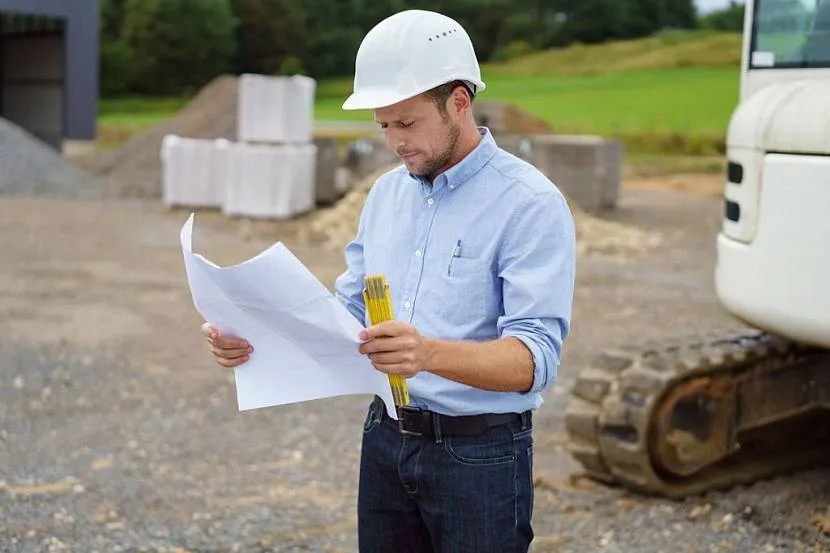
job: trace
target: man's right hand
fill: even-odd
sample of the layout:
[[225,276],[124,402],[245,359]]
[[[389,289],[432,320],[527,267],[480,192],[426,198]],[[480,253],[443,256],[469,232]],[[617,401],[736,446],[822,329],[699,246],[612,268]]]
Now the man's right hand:
[[202,325],[201,330],[210,345],[212,354],[217,363],[228,368],[233,368],[246,362],[253,351],[252,346],[245,340],[237,337],[229,336],[223,336],[219,330],[211,326],[206,322]]

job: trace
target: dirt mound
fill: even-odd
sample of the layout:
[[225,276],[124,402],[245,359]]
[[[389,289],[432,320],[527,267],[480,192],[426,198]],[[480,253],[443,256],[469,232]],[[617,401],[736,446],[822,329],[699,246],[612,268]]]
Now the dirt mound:
[[161,181],[162,167],[160,152],[162,140],[169,133],[191,138],[223,138],[234,140],[236,136],[236,121],[238,96],[236,76],[220,76],[204,87],[194,99],[174,117],[157,125],[145,132],[133,137],[118,149],[98,156],[89,163],[89,171],[107,183],[107,190],[111,195],[126,196],[154,197],[161,195]]
[[479,100],[473,103],[474,111],[474,116],[478,124],[488,127],[494,135],[548,134],[553,131],[547,122],[523,110],[512,104],[497,101]]
[[10,122],[0,118],[0,195],[47,195],[61,197],[85,197],[98,195],[99,190],[93,178],[63,159],[60,153],[31,134]]
[[[579,255],[592,254],[601,254],[624,258],[643,252],[659,244],[661,240],[661,235],[648,232],[633,226],[598,218],[585,212],[569,201],[575,222],[577,237],[577,250]],[[360,214],[367,195],[377,178],[394,167],[394,165],[370,174],[338,202],[329,208],[319,210],[308,216],[308,239],[334,249],[341,250],[355,235]]]

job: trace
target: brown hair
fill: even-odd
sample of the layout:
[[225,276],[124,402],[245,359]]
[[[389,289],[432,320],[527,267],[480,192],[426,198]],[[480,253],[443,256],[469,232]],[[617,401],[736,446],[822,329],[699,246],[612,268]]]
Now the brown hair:
[[475,96],[466,83],[460,80],[456,80],[438,86],[425,92],[424,95],[436,104],[440,112],[444,117],[448,116],[446,105],[447,100],[455,89],[460,86],[466,89],[472,101]]

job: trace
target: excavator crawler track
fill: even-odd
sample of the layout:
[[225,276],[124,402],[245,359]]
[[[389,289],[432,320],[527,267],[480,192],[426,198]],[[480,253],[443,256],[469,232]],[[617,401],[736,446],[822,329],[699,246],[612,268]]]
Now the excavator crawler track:
[[[681,430],[663,431],[674,420],[664,411],[674,392],[706,382],[699,393],[712,395],[723,389],[725,398],[740,389],[745,395],[764,391],[756,383],[764,375],[816,357],[817,352],[761,332],[749,332],[639,351],[612,351],[602,353],[581,373],[573,386],[565,417],[569,452],[583,467],[586,474],[602,482],[621,485],[639,492],[677,498],[748,483],[819,462],[827,456],[823,448],[806,446],[794,451],[790,444],[775,442],[793,432],[768,432],[765,438],[744,452],[737,439],[734,451],[707,464],[705,458],[714,449],[706,440],[729,442],[710,432],[701,444]],[[737,420],[751,416],[763,421],[763,413],[740,412],[734,401],[724,399],[720,413],[709,405],[705,417],[721,417],[710,424],[709,429],[737,432]],[[664,466],[695,466],[696,456],[704,458],[703,465],[687,474],[667,471]],[[686,447],[683,440],[697,443],[697,449]],[[676,410],[682,414],[689,410],[687,405]],[[670,449],[680,461],[666,454]],[[791,369],[791,381],[799,376]]]

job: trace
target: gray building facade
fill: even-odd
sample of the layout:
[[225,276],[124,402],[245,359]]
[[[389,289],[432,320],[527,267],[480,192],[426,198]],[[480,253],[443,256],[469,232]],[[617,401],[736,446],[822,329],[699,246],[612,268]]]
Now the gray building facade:
[[60,150],[71,149],[74,144],[91,143],[95,138],[99,77],[98,0],[0,0],[0,117],[9,120]]

